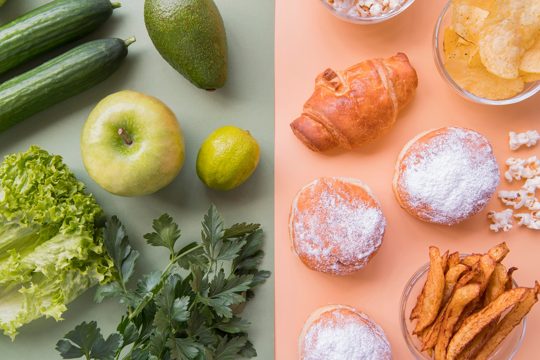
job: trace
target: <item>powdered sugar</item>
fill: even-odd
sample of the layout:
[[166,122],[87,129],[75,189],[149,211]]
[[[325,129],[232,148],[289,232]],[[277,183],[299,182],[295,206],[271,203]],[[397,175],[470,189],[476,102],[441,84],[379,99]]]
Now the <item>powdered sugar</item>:
[[[361,191],[366,192],[363,185],[354,180],[348,180],[335,178],[329,179],[323,178],[314,181],[303,189],[299,194],[293,205],[291,217],[291,234],[295,242],[295,249],[300,256],[313,260],[311,263],[317,264],[315,270],[336,273],[336,274],[358,270],[365,266],[370,257],[381,245],[386,225],[386,221],[382,212],[375,200],[370,204],[363,199],[355,196],[354,192],[348,192],[342,182],[349,183],[349,186],[362,187]],[[299,209],[298,204],[299,196],[310,200],[310,206]]]
[[338,309],[332,311],[330,319],[325,316],[324,321],[315,321],[311,327],[306,331],[303,341],[303,352],[302,360],[391,360],[391,354],[390,346],[381,328],[375,324],[363,314],[357,313],[343,312]]
[[425,142],[416,142],[410,145],[410,150],[403,160],[404,164],[404,170],[398,182],[400,187],[404,189],[407,197],[405,201],[418,211],[420,216],[427,221],[444,224],[455,224],[482,210],[493,195],[499,183],[499,169],[488,141],[480,134],[471,130],[456,128],[446,128]]

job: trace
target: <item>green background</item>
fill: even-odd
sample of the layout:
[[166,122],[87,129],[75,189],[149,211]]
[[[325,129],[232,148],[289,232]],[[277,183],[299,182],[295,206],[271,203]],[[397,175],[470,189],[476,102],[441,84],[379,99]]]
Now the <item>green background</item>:
[[[138,41],[130,47],[130,54],[120,70],[105,82],[85,93],[41,113],[0,135],[0,155],[23,151],[34,143],[53,153],[60,154],[80,179],[85,182],[108,214],[117,214],[128,228],[131,241],[142,254],[138,262],[138,273],[162,268],[167,262],[167,252],[144,245],[142,235],[151,229],[151,220],[164,212],[170,213],[180,224],[185,241],[199,239],[200,221],[211,202],[215,203],[228,224],[238,221],[261,222],[266,232],[266,256],[264,268],[273,270],[273,165],[274,79],[273,54],[274,0],[216,0],[226,24],[230,54],[229,80],[225,88],[211,93],[195,88],[171,68],[159,55],[151,43],[145,29],[143,18],[143,0],[123,0],[123,5],[104,26],[87,38],[117,37],[124,38],[135,35]],[[136,198],[122,198],[107,193],[99,188],[87,175],[80,158],[79,139],[84,121],[95,104],[104,96],[123,89],[135,90],[158,97],[173,109],[183,129],[186,140],[186,163],[180,175],[170,186],[151,196]],[[237,125],[249,130],[258,140],[261,146],[261,163],[252,178],[239,189],[225,194],[207,190],[198,179],[195,172],[195,162],[198,149],[204,138],[216,128],[227,124]],[[94,288],[70,305],[65,315],[65,321],[58,323],[51,319],[40,319],[23,328],[14,343],[4,336],[0,336],[0,359],[43,360],[60,358],[54,348],[56,341],[83,320],[97,320],[106,335],[114,329],[123,312],[123,308],[111,300],[99,305],[92,302]],[[253,323],[250,334],[261,359],[268,360],[273,359],[273,278],[260,289],[254,301],[247,307],[245,315]],[[0,25],[47,1],[42,0],[10,0],[0,11]]]

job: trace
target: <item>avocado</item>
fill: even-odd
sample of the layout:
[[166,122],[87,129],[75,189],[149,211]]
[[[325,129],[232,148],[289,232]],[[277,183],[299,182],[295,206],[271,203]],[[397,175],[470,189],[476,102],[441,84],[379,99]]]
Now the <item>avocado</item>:
[[146,28],[154,45],[163,58],[175,69],[197,87],[208,90],[212,90],[223,87],[227,78],[227,67],[228,55],[226,34],[222,16],[213,0],[146,0],[144,8]]

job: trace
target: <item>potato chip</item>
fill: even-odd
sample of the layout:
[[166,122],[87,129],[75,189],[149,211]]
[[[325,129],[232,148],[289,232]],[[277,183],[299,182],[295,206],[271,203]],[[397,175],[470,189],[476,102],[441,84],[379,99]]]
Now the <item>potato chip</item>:
[[481,33],[479,42],[480,54],[482,62],[489,72],[502,78],[507,79],[517,79],[519,76],[519,67],[520,61],[523,51],[521,47],[521,37],[516,23],[510,19],[504,19],[502,21],[486,26]]
[[534,45],[533,47],[526,51],[521,60],[521,64],[520,65],[519,70],[526,73],[540,74],[540,38]]
[[495,0],[454,0],[452,4],[459,4],[473,6],[486,10],[490,10],[493,6],[495,2]]
[[478,42],[479,35],[490,12],[481,8],[474,6],[463,4],[452,5],[452,27],[457,34],[469,42],[476,43]]
[[484,67],[470,67],[462,62],[454,60],[448,60],[445,64],[446,69],[454,81],[461,87],[471,93],[479,97],[495,100],[508,99],[522,92],[524,88],[524,83],[521,78],[513,79],[504,79],[496,76],[487,71]]
[[515,21],[518,25],[520,34],[522,38],[522,47],[526,49],[530,48],[534,43],[540,32],[540,2],[537,0],[505,0],[503,1],[498,1],[494,7],[493,13],[491,17],[496,17],[500,19],[506,18]]
[[483,62],[482,64],[479,48],[475,48],[469,58],[468,65],[471,67],[484,67]]
[[445,31],[443,44],[445,57],[448,60],[453,60],[468,63],[473,56],[477,51],[477,46],[474,44],[465,40],[458,35],[453,29],[447,28]]
[[538,81],[540,81],[540,74],[528,73],[523,73],[522,72],[521,77],[525,83],[530,83]]

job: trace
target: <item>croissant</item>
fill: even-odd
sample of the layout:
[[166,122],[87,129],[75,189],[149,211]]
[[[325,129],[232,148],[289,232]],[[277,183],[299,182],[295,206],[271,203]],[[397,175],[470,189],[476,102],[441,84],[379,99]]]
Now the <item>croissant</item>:
[[291,123],[291,127],[295,135],[311,150],[320,152],[338,148],[350,150],[358,147],[383,135],[395,124],[398,114],[412,99],[418,84],[418,78],[415,70],[411,65],[407,56],[402,53],[386,59],[376,59],[364,61],[341,72],[328,69],[317,77],[314,93],[309,100],[305,103],[302,115]]

